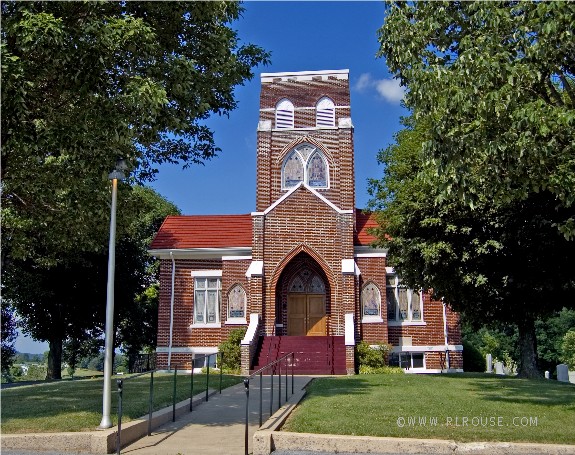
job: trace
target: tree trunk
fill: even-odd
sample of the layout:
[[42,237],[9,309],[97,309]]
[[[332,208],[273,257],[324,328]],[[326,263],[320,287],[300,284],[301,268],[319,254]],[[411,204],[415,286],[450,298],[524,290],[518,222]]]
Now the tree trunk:
[[518,322],[518,339],[520,354],[518,372],[518,376],[524,378],[540,378],[540,373],[537,368],[537,360],[536,339],[534,319],[527,316],[524,320]]
[[48,359],[47,374],[46,379],[61,379],[62,353],[62,347],[63,343],[61,339],[56,339],[54,340],[49,340],[49,352]]

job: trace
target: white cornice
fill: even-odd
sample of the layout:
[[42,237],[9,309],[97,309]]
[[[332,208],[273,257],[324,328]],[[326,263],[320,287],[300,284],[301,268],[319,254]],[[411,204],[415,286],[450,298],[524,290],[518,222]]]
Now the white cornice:
[[174,259],[222,259],[225,257],[232,257],[236,260],[242,257],[250,260],[252,252],[252,247],[226,247],[224,248],[199,248],[177,249],[153,249],[147,251],[149,255],[162,259],[170,259],[170,253],[172,253]]
[[342,70],[329,70],[311,71],[289,72],[265,73],[261,73],[260,77],[262,83],[269,82],[274,82],[274,79],[279,79],[286,80],[293,79],[299,81],[311,80],[315,77],[319,77],[326,78],[332,75],[338,79],[348,80],[349,76],[349,69],[344,69]]

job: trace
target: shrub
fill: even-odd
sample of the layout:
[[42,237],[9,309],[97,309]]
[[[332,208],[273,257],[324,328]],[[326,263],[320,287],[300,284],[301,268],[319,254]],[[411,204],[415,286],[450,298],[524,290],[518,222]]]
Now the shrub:
[[465,339],[462,344],[463,344],[463,368],[465,372],[486,372],[486,363],[485,358],[479,349],[467,341]]
[[239,329],[235,329],[231,331],[226,341],[222,342],[218,347],[219,351],[223,353],[223,361],[221,366],[224,372],[232,374],[239,374],[241,370],[241,349],[240,345],[241,341],[244,338],[246,331],[244,327]]
[[372,369],[378,369],[386,366],[386,357],[391,349],[391,345],[379,342],[374,344],[377,346],[372,348],[367,342],[363,341],[357,345],[356,349],[359,368],[364,367],[369,367]]

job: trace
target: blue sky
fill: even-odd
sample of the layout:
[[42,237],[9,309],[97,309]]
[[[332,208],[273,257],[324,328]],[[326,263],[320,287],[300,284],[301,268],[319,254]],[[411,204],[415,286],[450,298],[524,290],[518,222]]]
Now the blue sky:
[[240,106],[228,116],[210,119],[207,123],[215,132],[216,143],[222,150],[218,157],[201,166],[193,166],[183,171],[180,166],[162,166],[157,180],[151,186],[178,206],[183,214],[230,214],[251,213],[255,208],[256,153],[256,131],[259,112],[260,73],[265,72],[281,72],[350,69],[350,75],[352,120],[355,127],[356,205],[362,209],[368,203],[367,178],[381,176],[376,159],[377,151],[389,145],[399,127],[399,118],[407,112],[399,105],[403,93],[397,82],[391,79],[384,60],[375,56],[378,50],[377,29],[383,25],[384,5],[380,1],[361,2],[326,1],[317,2],[246,2],[243,18],[234,25],[242,41],[257,44],[272,53],[270,65],[256,69],[254,78],[236,90],[236,97]]
[[[232,25],[239,33],[242,42],[257,44],[272,53],[270,66],[255,68],[255,78],[235,90],[238,108],[227,117],[216,117],[205,122],[215,131],[215,141],[222,150],[219,156],[207,162],[205,166],[192,166],[184,170],[180,166],[166,165],[161,167],[158,178],[151,186],[181,209],[183,214],[234,214],[249,213],[255,210],[256,148],[256,131],[258,120],[260,77],[261,72],[281,72],[349,69],[351,93],[351,116],[355,128],[354,133],[356,184],[356,206],[363,209],[369,199],[367,192],[367,178],[380,178],[382,169],[377,165],[376,156],[379,150],[392,143],[394,133],[400,129],[399,119],[408,112],[400,106],[402,91],[397,82],[391,78],[384,59],[375,57],[378,50],[377,31],[384,21],[384,4],[378,1],[355,2],[339,1],[309,2],[305,1],[287,2],[249,1],[244,4],[245,10],[241,19]],[[42,353],[48,349],[47,344],[34,342],[22,336],[15,342],[18,352]]]

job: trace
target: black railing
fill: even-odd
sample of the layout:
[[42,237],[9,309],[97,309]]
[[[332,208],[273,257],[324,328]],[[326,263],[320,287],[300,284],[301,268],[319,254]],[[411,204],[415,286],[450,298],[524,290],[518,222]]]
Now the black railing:
[[[116,454],[120,455],[121,449],[121,431],[123,407],[123,398],[124,382],[149,374],[150,374],[150,383],[148,421],[148,428],[147,435],[151,437],[152,427],[153,406],[154,394],[154,373],[161,370],[153,369],[122,379],[117,379],[118,405],[118,428],[116,438]],[[217,353],[202,355],[191,360],[190,389],[190,400],[189,411],[192,412],[193,408],[194,380],[194,363],[200,360],[207,360],[206,365],[206,376],[205,401],[207,402],[209,398],[210,357],[214,356],[219,357],[219,393],[221,394],[222,389],[223,367],[223,353],[217,351]],[[178,366],[175,365],[173,372],[172,413],[172,422],[175,422],[176,418],[177,386],[177,380]]]
[[244,442],[245,450],[245,455],[248,455],[248,449],[249,405],[249,394],[250,380],[258,376],[260,381],[259,396],[259,427],[262,426],[263,418],[263,372],[270,370],[270,408],[269,410],[270,418],[273,414],[274,391],[273,380],[277,370],[278,380],[278,410],[282,406],[282,391],[281,387],[282,379],[282,364],[285,364],[285,402],[288,402],[288,370],[290,365],[288,365],[288,359],[291,358],[291,393],[293,396],[294,390],[294,375],[295,353],[291,352],[271,362],[254,372],[243,380],[246,394],[245,434]]
[[156,353],[149,354],[140,354],[130,355],[128,358],[128,369],[129,373],[139,373],[151,371],[156,369]]

